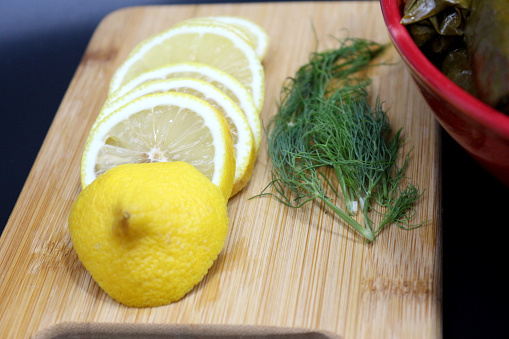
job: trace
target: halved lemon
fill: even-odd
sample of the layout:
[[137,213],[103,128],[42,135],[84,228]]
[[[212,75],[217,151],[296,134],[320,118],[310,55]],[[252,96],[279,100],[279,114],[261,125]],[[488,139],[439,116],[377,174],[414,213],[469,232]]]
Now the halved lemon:
[[189,94],[173,92],[149,94],[132,101],[107,116],[92,129],[87,139],[81,165],[81,175],[83,188],[90,184],[97,176],[120,164],[174,161],[178,160],[190,163],[218,186],[227,200],[231,195],[235,170],[235,159],[233,143],[228,124],[220,112],[207,102]]
[[266,31],[260,26],[254,22],[244,17],[230,16],[208,16],[206,17],[202,17],[194,18],[184,21],[185,22],[207,21],[208,20],[218,23],[223,23],[229,25],[244,35],[253,47],[260,60],[265,58],[268,48],[270,39]]
[[142,73],[124,84],[117,90],[109,96],[106,105],[116,100],[138,86],[146,82],[159,79],[174,78],[194,78],[203,80],[213,85],[222,91],[236,103],[244,113],[253,133],[255,141],[255,147],[258,151],[261,140],[261,124],[258,111],[252,98],[246,88],[236,79],[218,68],[212,67],[202,63],[188,62],[179,62],[152,69]]
[[154,80],[140,85],[118,99],[105,105],[97,119],[96,124],[113,112],[128,103],[147,94],[167,92],[172,91],[185,93],[193,95],[209,103],[220,112],[224,115],[231,131],[235,150],[236,167],[235,174],[231,196],[239,192],[247,183],[251,177],[256,157],[255,145],[252,131],[246,118],[242,111],[229,97],[216,87],[202,80],[191,78],[170,78],[172,79]]
[[154,35],[143,41],[135,47],[126,60],[117,70],[111,81],[109,94],[113,93],[122,85],[145,71],[162,66],[169,63],[190,61],[203,63],[221,69],[235,78],[244,85],[251,95],[258,110],[262,109],[264,98],[264,72],[260,61],[251,45],[236,33],[222,25],[216,25],[212,23],[196,22],[194,23],[178,25],[158,34]]

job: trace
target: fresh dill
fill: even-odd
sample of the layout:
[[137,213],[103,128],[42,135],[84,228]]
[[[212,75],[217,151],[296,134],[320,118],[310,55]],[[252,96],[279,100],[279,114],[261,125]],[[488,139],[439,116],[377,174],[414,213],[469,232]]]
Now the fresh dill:
[[[257,196],[272,195],[285,205],[296,208],[316,199],[321,200],[340,217],[371,242],[385,226],[393,223],[402,228],[411,229],[421,225],[411,225],[409,221],[415,213],[413,206],[422,194],[414,185],[408,184],[403,190],[400,186],[410,157],[406,153],[402,167],[396,165],[402,144],[401,129],[393,133],[387,115],[378,99],[373,108],[369,105],[367,88],[371,79],[360,74],[372,65],[373,59],[382,54],[387,46],[363,39],[347,38],[339,41],[338,48],[312,54],[308,63],[300,67],[293,78],[288,78],[281,90],[278,113],[270,122],[265,131],[268,147],[268,153],[272,162],[272,179],[268,186]],[[333,184],[323,173],[322,168],[332,168],[346,203],[346,210],[340,208],[325,194],[327,186],[338,196]],[[374,225],[370,215],[372,211],[382,215],[380,225]],[[361,224],[352,217],[360,210],[363,214],[365,225]]]

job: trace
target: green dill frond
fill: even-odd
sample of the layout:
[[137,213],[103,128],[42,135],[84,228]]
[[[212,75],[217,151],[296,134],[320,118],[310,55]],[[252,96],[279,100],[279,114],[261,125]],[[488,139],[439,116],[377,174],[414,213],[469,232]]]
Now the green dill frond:
[[[362,73],[373,65],[372,60],[381,55],[387,46],[363,39],[346,38],[338,41],[339,47],[322,52],[311,53],[309,62],[298,69],[294,77],[286,79],[281,90],[277,115],[273,117],[264,131],[267,139],[268,153],[272,162],[271,181],[259,196],[272,195],[287,206],[298,208],[315,199],[321,200],[339,216],[360,233],[369,241],[373,241],[386,224],[395,223],[399,226],[408,225],[413,214],[412,206],[422,194],[413,186],[409,185],[403,191],[399,187],[408,164],[408,154],[401,168],[396,166],[402,144],[401,129],[393,133],[387,116],[379,99],[372,108],[369,103],[367,87],[371,80]],[[346,212],[334,204],[325,194],[325,187],[330,188],[338,197],[340,190],[346,202]],[[379,203],[385,211],[379,226],[374,226],[368,213],[372,210],[373,203]],[[333,182],[318,170],[325,167],[332,168],[341,190],[335,189]],[[363,211],[365,223],[364,227],[351,217],[359,210]]]

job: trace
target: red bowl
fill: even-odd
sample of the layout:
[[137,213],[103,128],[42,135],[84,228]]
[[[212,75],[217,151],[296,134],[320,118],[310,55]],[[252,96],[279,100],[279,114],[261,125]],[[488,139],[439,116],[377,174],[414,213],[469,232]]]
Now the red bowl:
[[400,23],[404,4],[404,0],[381,0],[381,7],[384,19],[393,43],[406,65],[412,77],[415,81],[428,104],[434,113],[437,120],[450,136],[464,148],[476,161],[500,181],[509,187],[509,116],[494,109],[469,94],[450,80],[426,58],[414,42],[406,28]]

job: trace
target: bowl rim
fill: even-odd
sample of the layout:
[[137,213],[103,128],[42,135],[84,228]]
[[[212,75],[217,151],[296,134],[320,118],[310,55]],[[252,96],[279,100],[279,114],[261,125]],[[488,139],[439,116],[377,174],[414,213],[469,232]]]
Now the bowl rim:
[[384,19],[391,38],[395,46],[405,58],[407,62],[415,71],[419,78],[427,84],[438,95],[445,101],[460,111],[464,113],[477,123],[482,125],[490,130],[494,130],[503,135],[509,136],[509,116],[491,107],[468,93],[443,74],[438,68],[434,66],[416,45],[405,26],[400,23],[402,17],[400,5],[404,4],[404,0],[380,0],[381,8]]

